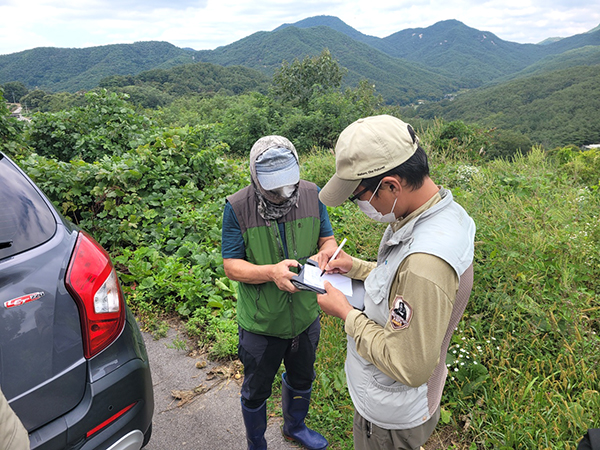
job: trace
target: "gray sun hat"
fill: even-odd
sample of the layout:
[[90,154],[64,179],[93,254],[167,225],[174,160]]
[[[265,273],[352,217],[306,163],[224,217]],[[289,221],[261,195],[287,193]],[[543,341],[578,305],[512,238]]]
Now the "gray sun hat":
[[359,119],[342,131],[335,146],[336,172],[319,193],[319,198],[324,204],[331,207],[339,206],[351,196],[363,179],[373,177],[384,173],[402,164],[414,154],[418,147],[419,140],[412,130],[410,125],[395,117],[387,115],[380,115]]
[[258,181],[263,189],[267,190],[271,190],[288,185],[294,185],[298,183],[300,179],[300,173],[298,161],[295,155],[290,149],[282,147],[275,147],[267,150],[256,159],[255,166]]

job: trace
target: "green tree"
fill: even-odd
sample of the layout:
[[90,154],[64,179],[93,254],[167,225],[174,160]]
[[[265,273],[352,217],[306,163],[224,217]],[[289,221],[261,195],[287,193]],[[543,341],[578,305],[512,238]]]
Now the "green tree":
[[301,61],[296,59],[290,64],[285,60],[273,76],[272,89],[272,94],[285,102],[290,102],[305,109],[313,95],[326,93],[339,88],[347,69],[341,67],[338,62],[334,60],[328,49],[324,49],[320,55],[313,57],[307,56]]
[[373,85],[366,80],[362,80],[356,88],[352,89],[348,88],[343,92],[331,92],[319,95],[314,94],[305,110],[295,108],[294,112],[282,121],[281,134],[294,137],[294,142],[298,151],[302,152],[309,151],[314,148],[333,148],[342,130],[359,118],[376,114],[383,102],[381,96],[375,94]]
[[485,155],[488,159],[505,158],[510,158],[519,153],[524,154],[528,153],[532,149],[533,144],[530,138],[523,134],[509,130],[497,130],[493,135],[491,145],[485,150]]
[[22,97],[21,101],[23,105],[26,105],[28,109],[33,110],[43,110],[42,106],[46,104],[47,98],[51,95],[40,89],[36,89],[31,91],[26,95]]
[[6,104],[6,101],[3,95],[4,93],[1,87],[0,90],[0,151],[6,152],[10,155],[14,155],[21,144],[21,126],[19,122],[10,116],[10,112]]
[[19,103],[21,98],[27,94],[28,94],[29,90],[22,82],[18,81],[6,82],[2,87],[4,91],[4,96],[7,101],[14,103]]

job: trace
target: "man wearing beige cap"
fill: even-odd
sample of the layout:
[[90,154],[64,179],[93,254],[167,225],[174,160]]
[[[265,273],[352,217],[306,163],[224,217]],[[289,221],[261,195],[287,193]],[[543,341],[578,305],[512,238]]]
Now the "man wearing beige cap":
[[425,443],[439,420],[441,395],[447,374],[445,359],[451,336],[465,309],[473,282],[472,267],[475,225],[463,208],[454,201],[451,192],[435,184],[430,177],[427,158],[411,126],[392,116],[381,115],[360,119],[348,126],[340,135],[336,145],[336,172],[319,194],[320,199],[326,206],[337,207],[348,199],[355,201],[363,212],[375,220],[389,224],[381,240],[376,263],[363,261],[342,252],[325,266],[328,273],[342,273],[351,278],[365,280],[364,310],[353,308],[342,293],[325,281],[326,294],[318,295],[318,302],[324,312],[343,319],[348,337],[346,368],[348,388],[355,407],[354,424],[354,449],[417,449]]

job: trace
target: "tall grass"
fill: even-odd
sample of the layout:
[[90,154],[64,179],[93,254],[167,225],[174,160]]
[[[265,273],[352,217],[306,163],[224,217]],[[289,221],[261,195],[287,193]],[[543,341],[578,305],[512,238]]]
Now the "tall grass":
[[[454,335],[447,361],[449,375],[442,401],[443,415],[437,429],[452,433],[454,442],[465,448],[494,449],[574,449],[588,428],[600,427],[600,253],[600,193],[597,185],[584,183],[572,168],[578,165],[552,160],[543,150],[534,148],[526,155],[519,155],[512,161],[499,160],[487,162],[467,158],[459,153],[430,152],[432,179],[453,191],[455,198],[472,216],[477,226],[474,267],[475,283],[465,315]],[[346,341],[342,323],[336,319],[324,317],[319,354],[311,423],[329,438],[333,449],[350,449],[353,410],[345,386],[343,367]],[[351,204],[329,210],[336,236],[348,237],[348,252],[374,261],[382,227],[367,220]],[[334,158],[326,152],[314,152],[302,161],[303,175],[322,185],[334,171]]]

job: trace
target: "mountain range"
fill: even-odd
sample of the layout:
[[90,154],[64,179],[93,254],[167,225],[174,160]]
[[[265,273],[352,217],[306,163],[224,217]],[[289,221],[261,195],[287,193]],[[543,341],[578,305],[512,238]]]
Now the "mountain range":
[[333,16],[316,16],[291,24],[284,24],[269,32],[261,31],[228,45],[211,50],[197,51],[179,48],[167,42],[143,42],[76,49],[42,47],[0,56],[0,84],[12,81],[21,81],[30,89],[37,88],[51,92],[88,90],[96,87],[103,78],[116,75],[135,75],[151,69],[167,69],[185,64],[209,63],[222,66],[245,66],[270,77],[282,63],[317,55],[326,47],[338,62],[349,71],[344,79],[345,86],[355,86],[359,80],[365,78],[371,81],[387,103],[405,105],[421,101],[435,101],[460,90],[471,89],[542,71],[563,69],[577,65],[596,65],[600,56],[600,26],[586,33],[539,44],[521,44],[503,40],[492,33],[471,28],[456,20],[441,21],[429,27],[402,30],[383,38],[365,35]]

